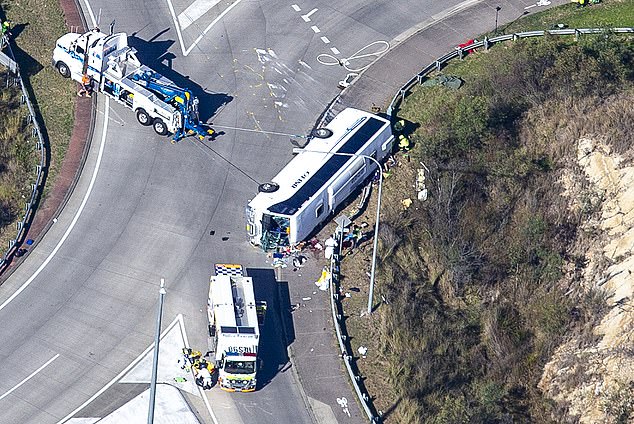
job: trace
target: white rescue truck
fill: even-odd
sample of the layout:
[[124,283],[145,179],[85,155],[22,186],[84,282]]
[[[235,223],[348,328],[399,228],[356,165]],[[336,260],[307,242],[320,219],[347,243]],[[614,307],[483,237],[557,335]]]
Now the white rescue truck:
[[377,171],[377,166],[372,160],[357,155],[370,156],[379,162],[392,152],[393,137],[389,121],[379,116],[364,111],[348,108],[338,114],[325,128],[333,133],[326,138],[313,139],[305,149],[305,153],[299,154],[288,163],[271,182],[260,185],[259,192],[246,208],[248,238],[253,245],[260,246],[266,251],[281,246],[295,245],[305,239],[323,222],[372,174]]
[[252,278],[246,276],[241,265],[233,264],[215,264],[215,275],[211,277],[208,304],[209,332],[211,339],[211,350],[214,354],[215,361],[218,372],[218,384],[224,391],[232,391],[250,392],[256,390],[256,376],[258,364],[259,325],[266,307],[265,303],[256,304]]
[[63,77],[72,79],[81,83],[84,74],[93,79],[93,89],[108,96],[124,106],[133,110],[139,123],[145,126],[152,126],[159,135],[173,134],[174,141],[195,133],[200,139],[213,134],[213,130],[199,122],[198,106],[199,101],[188,89],[179,87],[172,81],[140,63],[136,55],[136,50],[128,45],[127,34],[121,33],[107,35],[96,29],[83,34],[68,33],[58,39],[53,54],[52,64]]

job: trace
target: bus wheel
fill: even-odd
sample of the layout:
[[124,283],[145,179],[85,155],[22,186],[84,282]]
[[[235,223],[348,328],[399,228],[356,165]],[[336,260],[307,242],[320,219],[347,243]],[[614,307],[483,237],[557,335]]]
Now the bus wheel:
[[156,133],[160,135],[166,135],[169,133],[165,124],[162,120],[157,118],[158,119],[155,119],[153,123],[153,127]]
[[276,191],[279,189],[279,185],[275,183],[271,182],[266,182],[268,183],[263,183],[258,186],[258,191],[260,192],[267,193],[271,193]]
[[311,136],[315,138],[320,138],[324,139],[329,137],[333,135],[333,131],[327,128],[318,128],[311,130]]
[[149,126],[152,122],[150,117],[146,111],[141,108],[136,111],[136,116],[139,123],[144,126]]

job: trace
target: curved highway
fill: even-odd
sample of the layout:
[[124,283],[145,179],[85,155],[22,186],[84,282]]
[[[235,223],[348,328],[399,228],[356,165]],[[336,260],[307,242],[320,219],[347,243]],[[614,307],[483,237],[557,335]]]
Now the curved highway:
[[[206,297],[213,264],[219,262],[241,263],[261,275],[260,296],[277,306],[275,280],[263,254],[248,245],[244,233],[244,206],[256,192],[258,183],[270,180],[291,157],[290,137],[229,129],[233,127],[305,135],[338,91],[337,85],[349,72],[370,65],[379,40],[393,44],[400,35],[461,2],[420,1],[415,10],[407,0],[348,1],[335,5],[327,1],[296,2],[239,0],[232,3],[203,0],[166,0],[160,1],[80,0],[88,23],[99,18],[102,29],[116,19],[116,31],[127,32],[143,63],[194,91],[201,101],[201,117],[224,131],[214,142],[186,139],[175,145],[138,124],[131,112],[99,96],[95,130],[82,176],[68,204],[39,245],[0,288],[0,423],[57,423],[77,412],[76,417],[102,416],[138,394],[134,385],[108,385],[152,343],[160,277],[166,279],[167,291],[163,327],[181,315],[191,346],[203,349],[206,342]],[[208,393],[214,417],[198,399],[189,400],[205,422],[311,423],[311,418],[292,373],[278,372],[286,363],[286,348],[279,322],[273,314],[262,348],[265,362],[261,390],[247,396],[233,396],[215,389]],[[341,59],[346,66],[326,66],[321,53]]]

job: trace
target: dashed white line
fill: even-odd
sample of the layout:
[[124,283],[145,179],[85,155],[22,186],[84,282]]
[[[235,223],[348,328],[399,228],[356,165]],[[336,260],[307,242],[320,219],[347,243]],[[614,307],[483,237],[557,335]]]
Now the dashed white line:
[[311,28],[316,34],[321,32],[319,28],[316,26],[311,26]]
[[330,50],[334,53],[333,54],[337,55],[341,53],[340,52],[336,47],[332,47]]
[[330,41],[327,37],[323,36],[321,38],[322,42],[326,43],[324,44],[329,44],[330,42]]
[[310,16],[314,14],[319,9],[315,8],[314,9],[310,11],[310,12],[306,14],[301,16],[302,18],[305,22],[309,22],[311,21]]
[[8,391],[1,396],[0,395],[0,400],[1,400],[9,395],[20,387],[27,382],[41,371],[60,356],[60,354],[57,354],[54,356],[45,363],[40,367],[23,380]]
[[294,4],[290,6],[297,12],[300,12],[301,10],[301,8],[296,4]]

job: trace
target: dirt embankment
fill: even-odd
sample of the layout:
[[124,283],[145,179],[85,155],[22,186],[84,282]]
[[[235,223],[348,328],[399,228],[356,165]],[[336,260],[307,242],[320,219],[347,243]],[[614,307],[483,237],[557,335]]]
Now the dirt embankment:
[[576,335],[558,348],[554,356],[546,366],[539,386],[544,392],[567,410],[569,418],[584,423],[613,422],[631,422],[631,414],[634,409],[634,278],[632,274],[634,267],[634,164],[616,152],[599,139],[582,138],[577,141],[577,157],[579,166],[585,176],[585,181],[581,181],[571,172],[564,173],[563,184],[566,189],[565,195],[570,199],[570,208],[578,210],[593,205],[597,208],[594,219],[580,225],[586,240],[575,248],[584,252],[586,264],[579,282],[584,290],[598,290],[604,295],[608,311],[598,323],[584,334]]

